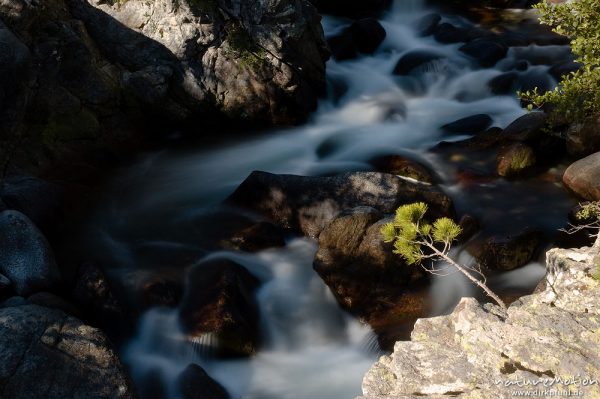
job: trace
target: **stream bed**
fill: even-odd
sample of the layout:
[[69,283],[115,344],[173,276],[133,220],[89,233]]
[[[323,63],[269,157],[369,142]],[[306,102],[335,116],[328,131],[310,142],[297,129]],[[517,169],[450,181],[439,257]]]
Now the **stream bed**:
[[[233,398],[258,399],[349,399],[359,394],[362,376],[382,352],[370,327],[341,310],[329,289],[311,267],[318,243],[310,238],[287,237],[285,246],[252,253],[214,249],[222,232],[236,223],[241,211],[221,204],[253,170],[312,176],[374,169],[369,160],[382,155],[401,154],[429,166],[435,173],[443,190],[454,200],[458,215],[468,213],[477,218],[485,234],[506,234],[533,226],[553,236],[566,222],[566,215],[575,202],[560,185],[561,166],[554,166],[540,176],[517,181],[464,178],[464,165],[485,165],[487,161],[445,151],[431,150],[441,141],[456,141],[470,136],[443,132],[439,127],[470,115],[485,114],[492,118],[492,126],[504,128],[525,112],[515,95],[493,95],[487,83],[525,59],[529,64],[526,72],[548,87],[557,85],[542,60],[569,57],[568,46],[537,46],[511,47],[506,58],[490,68],[481,68],[459,50],[460,44],[442,44],[419,33],[416,22],[433,11],[419,1],[398,1],[380,20],[388,35],[375,54],[341,62],[330,60],[327,66],[329,92],[307,123],[298,127],[268,131],[206,148],[199,146],[180,147],[143,155],[130,167],[121,171],[112,179],[82,230],[80,239],[87,257],[101,266],[126,291],[150,275],[182,282],[188,266],[213,258],[230,259],[247,268],[261,283],[257,293],[260,315],[261,347],[256,355],[247,359],[217,359],[210,355],[211,338],[208,334],[197,342],[188,340],[178,323],[177,308],[151,308],[142,315],[135,334],[123,345],[122,354],[140,391],[149,392],[158,380],[166,397],[178,398],[175,381],[188,364],[197,363],[225,387]],[[449,312],[460,297],[473,294],[472,286],[455,274],[434,280],[429,292],[432,304],[429,316]],[[525,293],[532,290],[545,273],[542,264],[537,260],[524,267],[495,276],[491,284],[508,292]],[[399,77],[391,73],[400,57],[414,49],[433,51],[444,56],[414,74]],[[351,21],[324,16],[323,25],[327,36],[335,35]],[[460,17],[444,15],[444,19],[459,24],[469,24]],[[463,262],[472,260],[460,247],[455,253]]]

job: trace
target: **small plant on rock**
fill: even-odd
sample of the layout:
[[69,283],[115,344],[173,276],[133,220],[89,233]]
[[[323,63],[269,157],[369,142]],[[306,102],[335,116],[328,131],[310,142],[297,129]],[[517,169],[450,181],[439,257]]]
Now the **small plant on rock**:
[[[508,309],[504,303],[486,284],[486,279],[479,266],[467,266],[459,264],[448,255],[454,241],[461,234],[461,228],[454,221],[446,217],[438,218],[432,225],[424,219],[429,207],[424,203],[418,202],[401,206],[396,211],[394,221],[384,225],[381,231],[386,242],[393,242],[394,252],[402,257],[408,265],[421,265],[426,271],[435,275],[441,275],[448,274],[448,268],[452,267],[463,274],[474,284],[479,287],[503,309]],[[436,261],[445,261],[444,265],[440,266]]]

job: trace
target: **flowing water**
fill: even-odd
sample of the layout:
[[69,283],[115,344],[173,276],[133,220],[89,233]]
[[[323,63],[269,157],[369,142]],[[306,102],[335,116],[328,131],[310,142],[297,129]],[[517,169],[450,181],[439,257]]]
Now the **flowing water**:
[[[455,180],[456,167],[428,150],[441,140],[461,139],[443,134],[438,127],[461,118],[476,114],[489,114],[497,127],[503,127],[525,113],[514,96],[493,96],[486,84],[517,58],[535,57],[537,46],[510,50],[508,58],[489,70],[479,68],[454,45],[441,45],[431,37],[419,37],[413,23],[428,12],[420,1],[397,1],[381,22],[388,35],[376,54],[345,62],[328,61],[329,94],[307,124],[299,127],[265,133],[207,149],[168,150],[148,155],[115,179],[90,222],[85,237],[88,253],[125,287],[133,285],[140,275],[159,273],[184,276],[185,266],[204,258],[225,257],[242,264],[263,282],[258,292],[264,345],[252,359],[218,360],[203,356],[178,328],[176,309],[151,309],[142,316],[137,333],[125,347],[124,358],[139,386],[151,376],[164,382],[171,398],[175,398],[174,380],[189,363],[199,363],[236,398],[277,399],[349,399],[359,394],[362,376],[380,353],[372,331],[340,310],[330,292],[311,267],[317,243],[304,238],[290,238],[285,247],[250,254],[214,250],[207,244],[222,227],[235,222],[237,211],[219,205],[252,170],[309,175],[372,169],[367,160],[381,154],[405,154],[432,166],[441,177],[443,188],[455,199],[459,214],[468,211],[479,218],[487,231],[499,233],[532,223],[549,231],[564,225],[564,216],[571,202],[559,186],[540,179],[521,182],[495,181],[466,185]],[[471,287],[457,274],[435,280],[432,286],[433,313],[447,312],[460,296],[472,294]],[[390,73],[402,54],[415,48],[432,49],[447,56],[419,74],[400,78]],[[496,277],[496,286],[527,290],[543,276],[543,266],[533,263],[523,268]],[[324,17],[325,34],[331,35],[349,24],[346,20]],[[555,85],[544,64],[531,67],[550,85]],[[466,253],[457,253],[463,262],[471,261]]]

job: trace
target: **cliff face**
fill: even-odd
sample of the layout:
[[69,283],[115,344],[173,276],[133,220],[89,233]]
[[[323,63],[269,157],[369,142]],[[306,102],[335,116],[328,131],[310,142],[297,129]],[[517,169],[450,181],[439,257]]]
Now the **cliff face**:
[[[505,314],[495,305],[481,305],[471,298],[464,298],[450,315],[418,320],[409,342],[397,342],[392,356],[383,356],[368,372],[363,381],[363,395],[359,399],[460,398],[514,398],[513,391],[523,391],[566,390],[583,392],[585,397],[600,397],[600,385],[586,380],[597,379],[600,374],[600,282],[593,277],[599,265],[600,257],[598,248],[575,249],[552,249],[547,254],[547,280],[544,288],[513,303]],[[518,387],[520,383],[536,382],[542,380],[546,385]]]

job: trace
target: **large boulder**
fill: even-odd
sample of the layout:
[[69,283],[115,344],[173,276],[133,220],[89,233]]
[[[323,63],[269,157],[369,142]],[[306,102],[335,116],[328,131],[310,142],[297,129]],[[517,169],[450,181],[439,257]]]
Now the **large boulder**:
[[10,279],[17,294],[26,296],[38,291],[43,291],[54,286],[61,277],[51,249],[46,239],[28,217],[17,211],[8,210],[0,213],[0,272]]
[[255,296],[255,292],[260,283],[246,268],[232,261],[225,259],[207,260],[191,268],[187,277],[185,290],[179,310],[179,320],[190,341],[200,345],[211,344],[215,347],[202,348],[220,356],[248,356],[255,353],[259,344],[259,311]]
[[[265,2],[164,0],[149,2],[141,0],[114,3],[69,1],[73,14],[84,22],[90,34],[109,59],[127,67],[131,91],[143,101],[148,99],[157,106],[184,96],[178,105],[192,113],[214,107],[232,118],[271,123],[293,123],[304,118],[316,105],[317,97],[325,88],[324,63],[328,56],[319,17],[313,6],[305,0],[280,0]],[[158,88],[154,94],[146,92],[148,86]]]
[[85,325],[81,321],[58,310],[32,305],[0,308],[0,356],[2,360],[0,367],[0,397],[8,398],[134,398],[133,389],[123,366],[105,335],[98,329]]
[[600,151],[577,161],[569,166],[566,170],[563,176],[563,182],[567,188],[568,188],[580,197],[589,200],[600,200]]
[[392,244],[384,243],[381,231],[382,226],[389,221],[388,217],[382,219],[382,214],[373,208],[359,207],[344,212],[334,219],[319,236],[319,247],[314,260],[314,268],[330,288],[335,297],[343,308],[361,317],[369,317],[389,304],[393,304],[408,290],[413,289],[424,281],[424,274],[421,268],[407,267],[398,255],[393,254]]
[[371,172],[356,172],[324,177],[310,177],[291,175],[277,175],[259,171],[255,171],[244,181],[226,201],[230,204],[249,209],[266,217],[280,226],[301,232],[310,237],[317,237],[330,221],[342,211],[360,206],[370,206],[384,213],[393,213],[399,205],[419,201],[427,202],[434,213],[447,215],[453,212],[452,200],[436,187],[406,180],[390,174]]
[[541,388],[543,382],[564,381],[553,386],[558,390],[569,389],[581,392],[584,397],[600,397],[600,386],[592,382],[600,372],[600,310],[596,303],[600,292],[600,283],[594,276],[597,269],[598,248],[583,248],[578,250],[552,249],[546,255],[547,283],[538,292],[515,301],[505,312],[495,305],[478,303],[474,298],[463,298],[450,315],[417,320],[409,342],[397,342],[392,355],[380,357],[363,378],[361,399],[390,399],[511,398],[517,390],[524,396],[536,396]]

